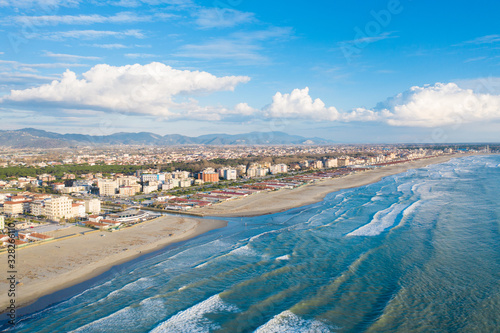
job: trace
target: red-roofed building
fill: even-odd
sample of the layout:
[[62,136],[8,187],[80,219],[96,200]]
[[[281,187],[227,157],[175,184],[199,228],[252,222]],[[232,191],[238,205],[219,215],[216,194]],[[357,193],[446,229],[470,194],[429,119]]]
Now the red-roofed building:
[[111,226],[111,225],[103,223],[87,221],[86,220],[83,224],[97,229],[101,229],[106,230],[110,228]]
[[47,235],[35,232],[31,232],[33,233],[19,233],[19,238],[23,240],[41,241],[46,240],[48,240],[54,238]]
[[103,217],[95,214],[91,215],[89,215],[89,220],[92,222],[98,222],[103,219]]
[[4,213],[8,215],[16,215],[24,213],[22,212],[27,212],[29,209],[29,205],[32,200],[31,199],[27,199],[24,197],[20,197],[24,199],[25,200],[17,201],[5,201],[4,204]]
[[98,222],[100,223],[107,224],[111,226],[117,226],[121,225],[121,222],[112,220],[104,219],[103,219]]

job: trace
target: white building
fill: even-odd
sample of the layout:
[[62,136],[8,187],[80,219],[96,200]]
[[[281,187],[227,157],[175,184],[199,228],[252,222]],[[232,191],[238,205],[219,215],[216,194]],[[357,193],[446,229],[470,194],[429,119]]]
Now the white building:
[[101,210],[101,204],[100,200],[96,198],[91,198],[93,199],[87,199],[84,201],[85,211],[87,213],[94,214],[98,214]]
[[85,211],[85,205],[83,202],[79,202],[77,203],[73,203],[72,206],[72,211],[73,217],[84,217],[86,216]]
[[143,183],[146,182],[154,182],[159,180],[159,175],[157,174],[142,174],[141,176],[141,180]]
[[167,180],[166,184],[172,188],[179,187],[188,187],[192,185],[193,183],[193,178],[189,178],[185,179],[175,178],[176,179],[171,179]]
[[73,200],[71,198],[64,196],[59,197],[53,197],[50,199],[45,201],[45,216],[50,219],[55,220],[71,218],[73,217],[72,204]]
[[159,189],[159,183],[157,182],[149,182],[148,185],[143,185],[143,186],[142,190],[144,194],[148,194]]
[[98,182],[99,194],[102,196],[114,196],[116,193],[119,186],[118,185],[117,181],[106,179],[99,179]]
[[38,200],[30,203],[30,210],[32,215],[36,216],[40,216],[45,215],[45,202],[42,200]]
[[266,168],[257,168],[256,171],[256,177],[262,177],[267,175],[268,171],[268,169]]
[[221,177],[227,180],[236,180],[237,178],[237,169],[223,168],[219,174]]
[[125,177],[120,177],[116,179],[117,185],[120,186],[131,186],[137,184],[139,180],[140,179],[134,176],[123,176]]
[[327,159],[325,162],[325,168],[333,168],[338,167],[338,160],[335,158],[330,158],[332,159]]
[[287,173],[288,171],[288,166],[285,164],[278,164],[274,165],[271,165],[269,169],[271,174]]
[[318,161],[313,161],[311,164],[312,167],[316,169],[320,169],[323,168],[323,162],[320,160],[316,160]]
[[190,173],[191,172],[186,171],[182,171],[176,170],[178,171],[172,172],[172,178],[177,179],[185,179],[189,177]]
[[338,165],[339,167],[344,166],[348,166],[352,163],[351,162],[349,157],[345,157],[343,158],[339,158],[338,161]]
[[257,172],[257,168],[248,168],[246,172],[247,176],[251,178],[256,176]]
[[69,187],[65,187],[60,190],[61,193],[66,194],[77,192],[85,192],[87,191],[86,187],[82,186],[73,186]]

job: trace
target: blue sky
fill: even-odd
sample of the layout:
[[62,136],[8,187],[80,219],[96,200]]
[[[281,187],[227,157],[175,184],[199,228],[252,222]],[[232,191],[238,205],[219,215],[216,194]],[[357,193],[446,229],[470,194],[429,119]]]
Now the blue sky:
[[318,136],[342,142],[430,142],[500,141],[500,34],[498,22],[500,5],[492,1],[475,2],[390,0],[386,1],[321,1],[311,2],[227,0],[202,1],[160,0],[83,1],[75,0],[0,0],[0,107],[1,129],[32,127],[63,133],[106,134],[124,131],[131,132],[146,131],[162,134],[176,133],[194,136],[210,133],[236,133],[277,130],[309,137]]

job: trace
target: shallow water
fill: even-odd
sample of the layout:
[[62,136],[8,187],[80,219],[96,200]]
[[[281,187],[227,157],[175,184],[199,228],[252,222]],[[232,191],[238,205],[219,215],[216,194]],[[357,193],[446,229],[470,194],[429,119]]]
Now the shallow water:
[[391,176],[375,184],[329,194],[323,202],[281,213],[253,218],[229,219],[229,226],[210,233],[130,265],[118,273],[104,278],[86,290],[46,309],[23,317],[17,327],[16,332],[265,332],[500,332],[500,156],[475,156],[451,160],[446,163]]

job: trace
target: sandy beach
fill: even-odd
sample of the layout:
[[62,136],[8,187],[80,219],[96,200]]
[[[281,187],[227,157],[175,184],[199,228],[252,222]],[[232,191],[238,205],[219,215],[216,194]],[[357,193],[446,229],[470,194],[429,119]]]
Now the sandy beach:
[[292,189],[283,189],[278,191],[257,193],[244,198],[228,201],[208,207],[190,210],[193,212],[208,216],[231,217],[245,217],[269,214],[285,211],[292,208],[304,206],[321,201],[327,194],[344,189],[353,188],[373,183],[380,180],[384,177],[400,173],[410,169],[421,168],[432,164],[436,164],[446,162],[453,158],[467,156],[467,154],[455,154],[451,155],[440,156],[392,165],[352,174],[338,178],[330,179]]
[[[17,278],[19,282],[16,293],[16,303],[18,307],[31,303],[40,297],[85,281],[102,273],[114,266],[133,259],[143,254],[157,250],[174,243],[192,238],[211,230],[221,228],[228,224],[224,221],[171,216],[164,216],[157,219],[150,221],[116,232],[98,231],[53,242],[17,249],[16,256]],[[0,281],[0,306],[5,309],[9,301],[7,294],[8,282],[5,278]],[[7,263],[7,253],[0,253],[0,262]]]

